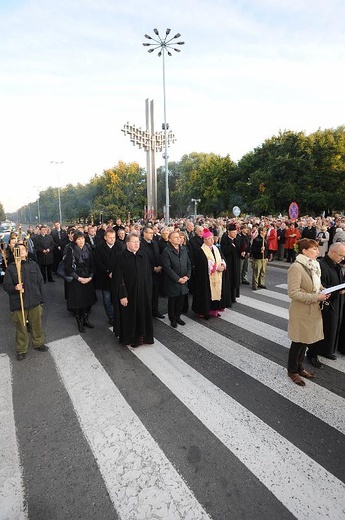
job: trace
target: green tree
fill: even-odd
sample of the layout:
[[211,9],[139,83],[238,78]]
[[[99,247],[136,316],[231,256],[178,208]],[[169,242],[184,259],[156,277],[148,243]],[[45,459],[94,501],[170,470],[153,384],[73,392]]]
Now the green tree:
[[184,155],[179,163],[174,165],[175,175],[176,178],[174,188],[171,193],[171,206],[175,205],[178,210],[177,216],[184,215],[188,212],[192,212],[193,204],[191,204],[191,198],[200,199],[199,211],[206,214],[212,214],[216,216],[223,212],[227,211],[230,202],[234,194],[231,188],[236,169],[235,163],[231,160],[229,156],[224,157],[214,154],[194,153],[188,155]]
[[137,218],[142,217],[146,200],[146,178],[144,170],[135,162],[127,164],[121,161],[113,168],[104,171],[102,176],[93,178],[93,190],[97,184],[97,195],[94,200],[93,211],[97,213],[103,212],[107,218],[108,216],[114,218],[118,217],[126,220],[129,212],[133,218]]
[[6,216],[3,205],[2,204],[1,202],[0,204],[0,221],[2,221],[6,219]]

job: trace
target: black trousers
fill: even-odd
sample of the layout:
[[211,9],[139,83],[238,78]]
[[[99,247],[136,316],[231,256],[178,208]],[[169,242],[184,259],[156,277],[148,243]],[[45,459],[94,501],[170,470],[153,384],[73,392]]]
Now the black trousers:
[[292,342],[290,347],[288,361],[288,372],[295,374],[299,373],[303,370],[303,366],[305,358],[306,348],[307,350],[307,344],[303,343],[296,342]]
[[179,318],[182,312],[185,300],[185,295],[179,295],[181,296],[172,297],[168,297],[168,316],[170,321],[173,321],[177,319],[175,318]]
[[52,265],[45,265],[41,264],[40,267],[41,271],[44,281],[49,281],[53,280],[52,269]]
[[152,286],[152,315],[159,314],[158,306],[159,298],[159,288],[160,288],[159,284],[155,283]]

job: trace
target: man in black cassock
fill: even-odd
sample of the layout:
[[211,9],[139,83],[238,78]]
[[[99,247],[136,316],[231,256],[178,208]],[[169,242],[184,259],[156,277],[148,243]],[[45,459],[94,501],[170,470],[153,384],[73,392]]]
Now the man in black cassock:
[[240,273],[241,269],[240,256],[240,249],[236,240],[237,234],[237,229],[236,224],[230,223],[227,227],[227,232],[222,235],[220,246],[226,262],[230,285],[231,303],[236,303],[236,298],[240,296]]
[[140,250],[140,243],[139,236],[135,233],[130,233],[126,238],[126,249],[116,255],[113,273],[113,295],[114,317],[114,332],[119,338],[119,342],[134,347],[144,344],[154,344],[153,334],[152,311],[152,280],[151,267],[147,256],[144,252]]
[[[343,291],[333,291],[327,303],[323,305],[322,314],[324,334],[324,339],[309,346],[307,353],[307,357],[312,364],[318,368],[322,368],[322,364],[316,356],[320,355],[330,359],[335,360],[339,341],[339,335],[341,327],[343,315],[344,296]],[[335,243],[330,246],[328,254],[324,257],[320,259],[321,273],[321,283],[324,288],[329,288],[344,283],[344,279],[341,268],[340,263],[344,258],[345,254],[345,244],[341,243]]]
[[149,226],[145,226],[142,232],[141,249],[147,256],[151,266],[152,294],[152,316],[162,319],[166,317],[160,312],[158,307],[159,303],[159,292],[163,271],[161,255],[159,249],[158,242],[153,239],[153,229]]

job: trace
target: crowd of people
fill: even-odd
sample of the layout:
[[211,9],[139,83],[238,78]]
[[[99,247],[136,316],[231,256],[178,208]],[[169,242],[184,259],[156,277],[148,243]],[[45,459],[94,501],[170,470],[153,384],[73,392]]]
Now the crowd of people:
[[[97,294],[101,295],[106,319],[121,343],[133,347],[153,343],[153,320],[166,318],[160,307],[160,297],[167,297],[168,320],[173,328],[187,324],[181,316],[189,311],[189,301],[196,318],[208,320],[219,317],[224,310],[235,304],[240,296],[241,285],[251,285],[253,292],[266,287],[266,270],[268,262],[277,261],[291,264],[288,273],[288,293],[291,299],[288,335],[292,342],[288,362],[288,376],[299,386],[305,386],[303,378],[312,379],[316,375],[304,368],[305,355],[314,367],[323,368],[319,355],[335,359],[338,351],[345,353],[345,321],[342,289],[327,292],[323,290],[342,284],[344,280],[345,234],[345,218],[336,214],[334,217],[318,218],[305,217],[292,221],[288,217],[200,218],[196,221],[181,218],[171,222],[169,226],[160,221],[123,222],[119,219],[98,225],[90,224],[77,224],[66,227],[56,220],[51,228],[45,224],[30,227],[25,234],[15,234],[10,238],[7,248],[3,248],[4,289],[9,295],[12,318],[16,328],[17,360],[25,359],[31,334],[34,348],[47,352],[41,318],[44,284],[54,283],[57,273],[63,276],[67,311],[75,317],[79,333],[95,327],[89,318],[90,309],[97,303]],[[252,279],[248,281],[249,263],[252,267]]]

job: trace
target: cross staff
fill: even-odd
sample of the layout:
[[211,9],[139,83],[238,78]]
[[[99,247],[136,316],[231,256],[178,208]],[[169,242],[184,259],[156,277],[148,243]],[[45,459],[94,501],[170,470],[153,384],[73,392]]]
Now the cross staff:
[[[22,286],[21,271],[21,264],[20,247],[18,246],[14,248],[14,255],[15,263],[17,271],[18,279],[18,284]],[[23,326],[26,327],[26,321],[24,309],[23,297],[22,292],[24,292],[23,288],[21,287],[19,291],[21,310],[22,312]]]

